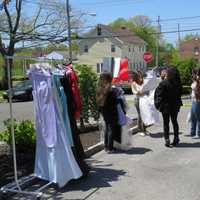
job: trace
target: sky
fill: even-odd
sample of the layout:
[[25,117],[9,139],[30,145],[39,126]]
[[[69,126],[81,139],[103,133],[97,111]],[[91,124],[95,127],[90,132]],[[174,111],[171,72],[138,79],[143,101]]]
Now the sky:
[[[161,29],[163,32],[174,31],[178,31],[178,23],[180,27],[180,31],[185,30],[196,29],[200,29],[200,0],[69,0],[70,3],[75,10],[80,10],[84,12],[89,12],[96,13],[96,17],[87,16],[87,26],[94,25],[99,23],[103,24],[107,24],[115,20],[120,17],[127,19],[133,16],[140,15],[144,15],[149,17],[156,25],[156,21],[159,15],[160,16],[161,22]],[[167,33],[163,35],[167,41],[171,43],[175,43],[178,39],[178,33]],[[189,32],[180,32],[181,39],[187,34],[191,33],[195,34],[200,31],[197,30]],[[175,19],[173,18],[185,18],[183,19]],[[174,20],[168,20],[172,18]]]

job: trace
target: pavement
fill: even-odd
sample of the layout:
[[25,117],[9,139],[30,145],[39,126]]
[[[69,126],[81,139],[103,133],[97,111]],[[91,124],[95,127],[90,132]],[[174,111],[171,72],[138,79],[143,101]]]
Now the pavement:
[[[132,136],[132,148],[127,151],[118,151],[112,154],[108,154],[103,150],[90,157],[87,161],[91,167],[91,174],[85,179],[68,183],[64,188],[60,189],[55,186],[51,186],[44,190],[43,191],[43,199],[54,200],[134,200],[200,200],[200,192],[199,188],[200,182],[200,175],[199,171],[200,167],[199,151],[200,145],[200,138],[192,138],[188,136],[189,132],[189,126],[186,122],[186,117],[190,108],[186,106],[183,106],[179,114],[180,136],[181,143],[177,147],[171,148],[165,148],[162,136],[162,121],[158,124],[148,128],[149,135],[144,137],[137,134]],[[23,197],[18,195],[8,199],[34,199],[31,197]],[[33,190],[39,186],[39,182],[28,189]]]

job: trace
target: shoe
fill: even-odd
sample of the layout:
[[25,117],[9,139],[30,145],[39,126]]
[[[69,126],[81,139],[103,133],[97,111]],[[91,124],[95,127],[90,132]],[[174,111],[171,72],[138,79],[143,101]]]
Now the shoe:
[[173,146],[177,146],[179,144],[180,140],[178,139],[174,139],[172,144]]
[[168,147],[170,147],[170,140],[166,140],[165,142],[165,146]]
[[114,153],[115,151],[113,148],[112,150],[108,150],[107,153],[110,154]]
[[139,132],[140,137],[141,136],[145,136],[146,134],[143,132]]

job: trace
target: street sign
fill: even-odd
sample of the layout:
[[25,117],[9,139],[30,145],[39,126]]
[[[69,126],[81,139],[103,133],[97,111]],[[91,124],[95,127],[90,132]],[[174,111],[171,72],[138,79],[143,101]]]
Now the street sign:
[[143,56],[144,61],[148,63],[152,61],[153,56],[151,52],[148,51],[144,53]]

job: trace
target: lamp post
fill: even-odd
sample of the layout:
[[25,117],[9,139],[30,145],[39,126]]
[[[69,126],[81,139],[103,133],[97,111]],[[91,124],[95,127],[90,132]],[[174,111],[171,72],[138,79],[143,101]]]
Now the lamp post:
[[69,62],[72,62],[72,50],[71,35],[71,31],[70,16],[70,11],[69,4],[69,0],[66,0],[66,6],[67,16],[68,30],[68,38],[69,52]]
[[[67,15],[68,31],[68,37],[69,53],[69,63],[72,63],[73,58],[72,55],[72,46],[71,31],[71,25],[70,16],[71,18],[70,13],[70,11],[69,0],[66,0],[66,9]],[[83,13],[82,12],[81,17],[84,15],[96,16],[96,13]]]

